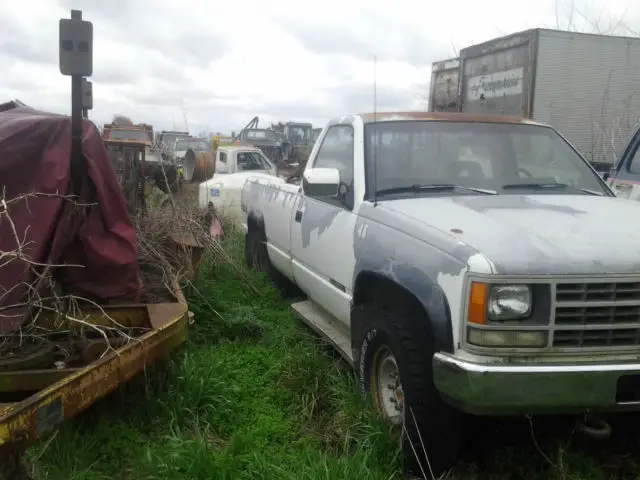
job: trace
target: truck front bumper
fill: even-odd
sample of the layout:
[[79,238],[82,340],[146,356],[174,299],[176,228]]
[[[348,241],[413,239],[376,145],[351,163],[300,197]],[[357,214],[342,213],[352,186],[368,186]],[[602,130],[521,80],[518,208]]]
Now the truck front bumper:
[[480,415],[504,415],[550,413],[570,413],[588,410],[603,411],[640,410],[640,363],[540,365],[484,364],[472,363],[444,353],[436,353],[433,358],[434,383],[445,401],[465,412]]

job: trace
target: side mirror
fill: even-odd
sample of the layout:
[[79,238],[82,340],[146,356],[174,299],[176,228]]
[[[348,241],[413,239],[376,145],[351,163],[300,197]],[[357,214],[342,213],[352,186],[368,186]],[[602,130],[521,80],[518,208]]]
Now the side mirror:
[[339,193],[340,179],[340,174],[338,169],[332,168],[314,168],[305,170],[303,174],[302,185],[303,190],[308,196],[327,197],[337,197]]
[[603,180],[607,181],[609,179],[611,172],[604,172],[602,175]]

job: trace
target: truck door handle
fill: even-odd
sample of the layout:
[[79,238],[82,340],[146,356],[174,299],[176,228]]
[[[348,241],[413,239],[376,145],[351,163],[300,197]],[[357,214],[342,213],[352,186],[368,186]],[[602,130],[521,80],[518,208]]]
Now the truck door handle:
[[295,222],[300,223],[302,219],[303,213],[303,211],[301,210],[297,210],[295,214]]

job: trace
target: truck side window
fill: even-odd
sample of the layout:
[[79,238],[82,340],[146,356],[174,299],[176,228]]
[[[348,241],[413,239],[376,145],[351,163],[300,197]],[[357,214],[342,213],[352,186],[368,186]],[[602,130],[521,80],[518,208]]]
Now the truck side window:
[[341,181],[352,189],[353,187],[354,134],[352,126],[346,125],[336,125],[329,128],[320,148],[318,152],[313,166],[320,168],[337,168],[340,172]]
[[353,167],[354,159],[354,134],[353,127],[349,125],[336,125],[329,128],[324,138],[316,157],[313,167],[324,168],[335,168],[339,170],[340,174],[340,182],[348,188],[337,200],[341,207],[352,209],[354,201],[353,183],[354,179]]
[[215,168],[216,173],[222,173],[220,174],[228,173],[227,154],[224,152],[219,152],[218,157],[217,164]]
[[636,148],[635,152],[634,152],[628,165],[629,172],[635,174],[640,174],[640,148]]

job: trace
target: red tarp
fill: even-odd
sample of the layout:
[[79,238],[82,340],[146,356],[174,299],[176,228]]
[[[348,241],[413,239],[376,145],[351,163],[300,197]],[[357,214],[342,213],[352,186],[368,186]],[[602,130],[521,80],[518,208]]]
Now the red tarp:
[[[70,175],[71,117],[36,111],[28,107],[11,109],[0,113],[0,334],[13,330],[21,323],[26,312],[24,302],[33,295],[32,286],[37,282],[38,274],[44,267],[33,264],[82,265],[56,267],[54,276],[65,292],[98,301],[117,300],[139,301],[141,285],[137,255],[136,233],[127,211],[125,198],[99,133],[93,123],[84,120],[82,145],[85,167],[78,204],[94,204],[84,209],[67,197],[71,192]],[[13,223],[26,261],[11,255],[19,248],[11,221]],[[7,201],[8,209],[3,208],[2,200]],[[50,295],[45,289],[40,295]]]

